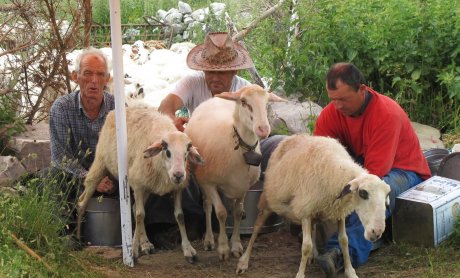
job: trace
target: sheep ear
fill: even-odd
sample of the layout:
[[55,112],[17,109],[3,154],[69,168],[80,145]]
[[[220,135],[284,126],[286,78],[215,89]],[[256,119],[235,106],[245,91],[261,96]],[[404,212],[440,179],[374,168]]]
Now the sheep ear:
[[198,152],[196,148],[193,146],[192,145],[189,149],[189,151],[188,156],[191,162],[197,165],[204,165],[204,161],[201,156]]
[[270,92],[269,94],[268,92],[269,96],[268,100],[271,102],[288,102],[288,100],[282,98],[273,93]]
[[236,101],[240,99],[240,97],[241,93],[237,92],[232,93],[228,92],[222,92],[222,93],[214,95],[216,97],[222,98],[224,99]]
[[162,151],[163,147],[161,142],[156,142],[151,145],[145,150],[144,151],[144,158],[147,158],[152,157],[156,155]]
[[336,199],[339,199],[343,197],[352,192],[351,188],[350,190],[351,186],[350,184],[347,184],[343,189],[339,195]]

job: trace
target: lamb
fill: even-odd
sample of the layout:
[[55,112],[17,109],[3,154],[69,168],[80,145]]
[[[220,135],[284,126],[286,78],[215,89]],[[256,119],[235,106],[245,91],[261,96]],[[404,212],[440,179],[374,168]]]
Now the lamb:
[[234,227],[231,239],[231,252],[236,257],[240,257],[243,251],[239,233],[241,217],[243,212],[243,203],[244,197],[250,186],[256,182],[260,173],[259,160],[260,156],[259,139],[268,137],[271,129],[268,122],[266,106],[268,101],[284,101],[279,97],[266,91],[257,85],[248,85],[233,93],[224,92],[200,104],[193,113],[186,128],[185,132],[196,145],[207,164],[203,167],[196,167],[194,176],[203,193],[206,222],[206,231],[204,241],[204,250],[216,249],[211,227],[211,213],[213,205],[219,222],[218,251],[220,260],[225,260],[229,257],[230,251],[227,237],[225,233],[225,225],[227,213],[217,190],[219,190],[228,198],[233,200],[234,222]]
[[[133,252],[134,258],[139,258],[139,251],[143,254],[148,254],[155,249],[149,241],[146,234],[144,223],[144,205],[149,193],[161,195],[171,192],[175,192],[174,203],[174,214],[181,233],[183,253],[187,261],[192,263],[196,256],[196,251],[191,245],[187,237],[181,203],[182,191],[188,184],[188,176],[186,170],[187,162],[198,164],[202,164],[203,160],[187,135],[178,131],[169,117],[158,112],[150,107],[141,105],[127,108],[126,112],[128,153],[128,171],[129,183],[134,193],[135,228],[133,240]],[[78,209],[77,236],[80,237],[80,224],[89,200],[95,191],[97,185],[107,174],[118,177],[115,115],[113,110],[108,115],[101,131],[95,154],[95,160],[89,171],[84,183],[85,189],[79,198]]]
[[346,277],[357,277],[351,263],[348,248],[348,240],[345,229],[345,217],[355,210],[365,228],[365,239],[374,241],[380,238],[385,229],[385,211],[389,201],[390,186],[378,177],[369,173],[363,168],[354,162],[343,146],[336,139],[303,135],[294,135],[283,140],[272,154],[265,172],[264,190],[260,197],[258,206],[259,214],[254,225],[254,230],[245,252],[239,260],[236,273],[241,274],[247,270],[251,251],[258,232],[268,216],[273,212],[283,216],[295,223],[302,224],[303,239],[302,246],[302,258],[296,278],[304,277],[305,269],[313,248],[312,234],[313,222],[319,220],[338,220],[339,241],[343,251],[345,273]]

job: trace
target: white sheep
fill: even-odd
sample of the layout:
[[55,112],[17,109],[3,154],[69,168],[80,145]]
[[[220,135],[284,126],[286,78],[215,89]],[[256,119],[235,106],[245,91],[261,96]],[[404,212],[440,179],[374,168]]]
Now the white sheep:
[[204,250],[214,249],[215,245],[211,227],[211,214],[213,205],[218,219],[220,228],[217,251],[221,260],[226,260],[229,256],[230,251],[227,237],[225,233],[225,224],[227,216],[226,210],[219,195],[218,190],[222,192],[228,198],[233,200],[234,226],[231,238],[231,252],[236,257],[240,257],[243,251],[239,234],[241,217],[243,212],[243,203],[244,197],[250,186],[256,182],[261,171],[256,159],[247,158],[253,165],[249,165],[245,160],[245,154],[251,156],[260,156],[259,139],[268,137],[270,130],[266,107],[268,101],[282,101],[282,99],[256,85],[248,85],[233,93],[221,93],[199,105],[193,113],[187,125],[185,132],[192,140],[200,152],[206,163],[203,167],[196,167],[194,175],[203,193],[205,215],[206,213],[206,232],[204,240]]
[[369,173],[363,168],[354,162],[343,146],[336,139],[303,135],[294,135],[282,140],[271,156],[265,174],[264,189],[258,204],[259,214],[254,225],[254,230],[245,252],[239,260],[236,273],[240,274],[247,270],[251,251],[258,232],[268,216],[273,212],[283,216],[295,223],[302,225],[303,238],[301,263],[296,278],[304,277],[306,266],[313,249],[312,236],[313,221],[320,220],[327,220],[338,221],[339,241],[343,251],[345,273],[346,277],[357,277],[351,264],[348,247],[348,239],[345,229],[345,217],[353,211],[357,213],[365,229],[364,235],[367,240],[374,241],[380,238],[385,229],[385,211],[389,201],[390,186],[378,177]]
[[[174,214],[180,230],[184,255],[187,261],[193,262],[197,253],[191,245],[187,237],[181,203],[182,191],[188,184],[188,176],[186,172],[187,159],[192,163],[202,164],[203,162],[198,152],[187,135],[177,130],[169,117],[162,114],[151,108],[138,106],[126,108],[126,113],[128,153],[128,172],[129,184],[134,193],[135,219],[136,224],[133,241],[133,252],[134,258],[139,257],[139,249],[142,254],[147,254],[154,250],[154,246],[149,241],[146,234],[144,223],[144,204],[150,192],[161,196],[170,192],[175,192],[174,203]],[[118,176],[115,115],[113,110],[108,115],[101,131],[95,154],[95,159],[84,182],[85,188],[79,199],[78,208],[78,220],[77,235],[80,236],[80,224],[89,200],[95,191],[97,184],[107,175]]]

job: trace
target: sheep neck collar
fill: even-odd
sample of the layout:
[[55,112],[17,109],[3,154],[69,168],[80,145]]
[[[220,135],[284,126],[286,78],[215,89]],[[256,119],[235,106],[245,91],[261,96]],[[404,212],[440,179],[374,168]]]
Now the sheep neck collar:
[[240,147],[245,150],[248,151],[254,151],[256,148],[259,142],[258,139],[255,144],[251,146],[245,142],[244,141],[239,134],[235,126],[233,126],[234,133],[234,137],[238,139],[238,143],[237,144],[234,148],[234,150],[236,150]]
[[234,149],[235,150],[239,149],[239,147],[240,147],[246,151],[243,154],[244,159],[246,163],[247,164],[251,166],[257,166],[257,167],[261,164],[262,156],[262,155],[254,151],[259,142],[258,139],[255,144],[251,146],[245,142],[244,141],[239,134],[235,126],[233,126],[234,133],[234,137],[238,139],[238,141]]

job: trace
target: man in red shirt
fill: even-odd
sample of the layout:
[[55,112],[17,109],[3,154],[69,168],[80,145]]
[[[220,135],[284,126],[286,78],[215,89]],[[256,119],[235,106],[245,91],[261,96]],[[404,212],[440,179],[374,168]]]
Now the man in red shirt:
[[[315,124],[314,135],[326,136],[338,139],[355,159],[359,163],[371,173],[380,177],[391,187],[390,200],[390,207],[387,211],[387,218],[395,207],[395,198],[401,193],[430,177],[429,167],[421,149],[418,139],[407,115],[404,111],[394,100],[375,91],[364,84],[364,77],[357,67],[349,63],[337,63],[332,66],[326,75],[326,87],[328,96],[331,101],[322,111]],[[352,263],[356,267],[366,262],[372,248],[372,243],[364,239],[364,229],[355,212],[347,218],[347,232]],[[319,257],[318,262],[329,277],[335,276],[341,257],[340,248],[336,234],[328,242],[325,253]]]

